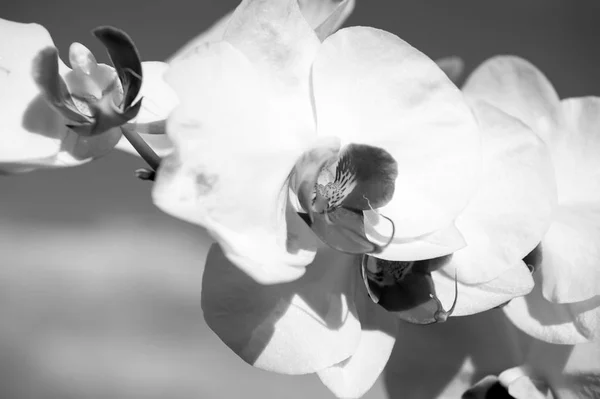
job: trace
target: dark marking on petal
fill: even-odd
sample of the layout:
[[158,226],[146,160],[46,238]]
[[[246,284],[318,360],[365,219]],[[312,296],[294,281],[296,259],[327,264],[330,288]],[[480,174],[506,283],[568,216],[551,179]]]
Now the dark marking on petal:
[[331,149],[318,147],[303,154],[297,162],[293,172],[293,188],[297,195],[300,204],[304,211],[307,212],[309,219],[312,223],[314,210],[313,206],[316,201],[319,205],[327,199],[318,197],[319,193],[317,191],[317,198],[313,198],[319,175],[321,171],[331,160],[336,154]]
[[422,260],[415,262],[414,270],[424,272],[432,272],[437,270],[448,264],[452,258],[453,254],[448,254],[450,255],[446,255],[439,257],[430,259]]
[[92,124],[93,120],[79,111],[74,102],[65,82],[59,73],[59,69],[58,50],[53,47],[47,47],[38,54],[33,61],[32,66],[32,76],[47,102],[67,119],[81,125]]
[[398,173],[397,163],[389,153],[383,149],[367,145],[359,144],[350,144],[344,148],[336,172],[336,181],[339,173],[341,178],[343,171],[348,170],[352,172],[355,182],[355,186],[351,192],[343,199],[342,204],[345,207],[357,210],[364,210],[380,208],[388,203],[394,195],[395,187],[395,183]]
[[122,110],[127,110],[131,105],[139,93],[142,83],[142,69],[140,55],[132,39],[122,30],[109,26],[104,26],[94,29],[92,32],[103,44],[106,48],[120,80],[123,88],[124,97],[121,107]]
[[361,263],[361,271],[367,292],[373,301],[389,311],[394,313],[401,319],[414,324],[429,324],[446,321],[453,312],[457,303],[458,293],[457,277],[455,274],[455,298],[450,309],[446,312],[435,292],[435,287],[426,261],[407,262],[389,261],[365,255]]

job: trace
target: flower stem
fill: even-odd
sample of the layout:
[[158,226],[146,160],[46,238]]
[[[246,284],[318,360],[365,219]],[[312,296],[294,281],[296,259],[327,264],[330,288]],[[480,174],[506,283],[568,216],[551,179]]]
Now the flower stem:
[[161,159],[154,151],[140,136],[135,130],[129,127],[125,126],[121,126],[122,133],[138,153],[155,172],[160,165]]

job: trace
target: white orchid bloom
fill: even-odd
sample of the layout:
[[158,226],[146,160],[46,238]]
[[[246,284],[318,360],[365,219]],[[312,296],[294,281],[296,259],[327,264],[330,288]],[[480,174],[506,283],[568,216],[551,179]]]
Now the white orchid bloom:
[[598,97],[573,98],[560,100],[551,83],[537,68],[525,60],[515,57],[495,57],[481,65],[469,78],[464,87],[465,94],[469,97],[492,104],[519,119],[529,126],[545,141],[550,151],[557,181],[558,205],[552,216],[552,223],[535,254],[538,271],[534,275],[536,287],[531,294],[514,300],[504,308],[511,320],[520,328],[537,338],[551,342],[570,344],[600,339],[600,226],[599,211],[600,181],[600,101]]
[[168,120],[167,131],[176,148],[162,163],[152,195],[157,206],[176,217],[204,226],[217,241],[207,257],[202,303],[206,321],[219,337],[247,362],[263,369],[291,374],[316,373],[338,397],[359,397],[371,386],[389,359],[397,317],[419,323],[443,322],[453,310],[457,314],[474,314],[530,292],[534,283],[523,258],[537,245],[546,230],[556,201],[553,175],[546,146],[528,127],[495,107],[468,102],[434,62],[392,34],[371,28],[346,28],[321,38],[307,22],[295,1],[244,0],[228,22],[222,41],[193,46],[174,61],[166,77],[181,102]]

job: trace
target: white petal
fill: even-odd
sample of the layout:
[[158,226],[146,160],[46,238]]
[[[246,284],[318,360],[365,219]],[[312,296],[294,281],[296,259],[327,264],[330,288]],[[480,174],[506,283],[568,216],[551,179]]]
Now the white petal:
[[[54,156],[60,151],[61,141],[66,133],[65,120],[46,103],[32,77],[32,63],[38,52],[47,47],[55,47],[49,33],[41,26],[36,24],[23,24],[0,19],[0,35],[5,38],[0,43],[0,119],[2,126],[0,133],[0,172],[12,172],[28,170],[54,162]],[[11,37],[19,40],[5,40]]]
[[532,292],[526,296],[513,299],[503,310],[515,325],[528,334],[536,338],[547,342],[559,344],[575,344],[600,339],[600,295],[582,302],[566,304],[558,304],[547,301],[542,295],[540,274],[535,273],[534,277],[536,285]]
[[549,300],[560,303],[579,302],[600,294],[600,210],[600,160],[598,156],[600,149],[600,98],[594,97],[564,100],[561,105],[566,121],[565,129],[557,133],[550,144],[557,177],[559,208],[555,216],[555,221],[543,241],[543,262],[541,270],[543,278],[544,296]]
[[551,223],[556,205],[556,191],[553,168],[547,147],[534,133],[518,120],[490,105],[480,101],[473,104],[473,110],[479,122],[482,135],[482,183],[466,209],[457,217],[456,226],[466,239],[467,246],[454,254],[453,263],[457,267],[460,281],[469,284],[475,284],[491,280],[513,267],[539,244]]
[[311,373],[333,365],[355,353],[360,337],[360,326],[353,300],[353,292],[358,264],[356,258],[327,249],[319,253],[302,278],[292,283],[267,286],[257,283],[228,261],[216,243],[209,252],[202,286],[202,306],[207,324],[231,349],[247,362],[262,369],[289,374]]
[[534,65],[523,59],[513,56],[496,56],[481,64],[469,77],[463,87],[463,91],[467,97],[486,101],[522,121],[530,127],[546,141],[550,140],[556,131],[563,123],[558,96],[550,82]]
[[[392,241],[382,254],[376,254],[377,258],[400,261],[408,261],[430,259],[436,258],[456,252],[467,245],[465,240],[459,229],[452,223],[451,225],[431,233],[413,239],[399,240]],[[374,229],[369,222],[366,226],[367,235],[374,243],[377,236],[373,231],[377,231],[385,237],[391,237],[391,230],[388,226],[389,233],[378,226]],[[372,211],[363,212],[370,215],[376,213]],[[372,216],[367,219],[372,222]]]
[[310,69],[320,45],[317,37],[302,15],[296,0],[243,0],[232,16],[223,39],[232,44],[246,56],[255,67],[259,74],[264,74],[288,101],[298,101],[296,113],[308,114],[312,120],[312,108],[310,102],[310,94],[309,81]]
[[[475,284],[466,284],[459,280],[458,287],[458,296],[455,310],[452,315],[455,316],[465,316],[482,312],[496,307],[517,297],[528,294],[533,288],[533,280],[527,267],[523,262],[519,262],[508,269],[494,279],[483,283]],[[454,276],[440,271],[432,272],[432,277],[434,281],[437,295],[440,299],[446,310],[448,310],[453,302],[455,295],[455,287]],[[450,265],[443,268],[447,269],[454,266],[451,261]],[[460,269],[458,269],[458,276],[460,280]]]
[[[222,42],[207,47],[194,57],[177,62],[170,69],[166,78],[177,93],[180,103],[167,122],[168,133],[175,146],[175,151],[162,162],[153,191],[154,203],[166,212],[205,227],[223,247],[229,259],[261,281],[268,283],[294,280],[304,272],[303,267],[313,260],[316,242],[306,224],[294,213],[287,214],[287,179],[301,153],[310,147],[312,132],[304,126],[292,124],[277,111],[293,112],[269,90],[268,81],[262,80],[245,57],[228,43]],[[304,243],[296,236],[305,235],[313,241]]]
[[396,235],[399,239],[414,238],[448,226],[467,203],[475,187],[479,164],[479,140],[476,122],[461,93],[432,61],[396,36],[380,30],[360,27],[342,29],[325,40],[313,68],[313,81],[319,136],[339,136],[344,144],[357,143],[383,148],[396,160],[398,167],[394,198],[380,210],[382,214],[393,219],[396,226]]
[[394,345],[397,328],[397,320],[393,315],[371,301],[363,285],[357,287],[355,300],[362,330],[359,343],[355,353],[350,357],[339,363],[318,372],[319,379],[339,398],[360,398],[371,388],[383,370],[388,360]]

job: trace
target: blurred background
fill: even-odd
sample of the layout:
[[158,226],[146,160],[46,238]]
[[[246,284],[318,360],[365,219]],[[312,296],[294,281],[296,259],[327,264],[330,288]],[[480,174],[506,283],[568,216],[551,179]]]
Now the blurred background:
[[[247,366],[220,342],[204,323],[200,306],[200,287],[208,240],[204,230],[167,216],[153,206],[149,195],[152,184],[135,179],[132,171],[144,165],[141,160],[118,152],[80,168],[76,168],[0,178],[0,398],[76,399],[306,398],[333,398],[314,376],[293,377],[270,374]],[[517,54],[530,60],[547,74],[562,97],[600,94],[600,46],[600,3],[595,0],[513,0],[493,1],[467,0],[415,0],[409,1],[357,0],[357,8],[346,25],[375,26],[395,33],[432,58],[453,55],[464,57],[468,71],[494,54]],[[137,44],[144,60],[163,60],[237,4],[235,0],[178,0],[158,1],[136,0],[0,0],[0,17],[21,22],[37,22],[47,27],[65,60],[70,43],[77,40],[89,47],[100,61],[107,62],[107,55],[89,31],[99,25],[114,25],[128,32]],[[371,399],[386,397],[381,380],[365,397]]]

